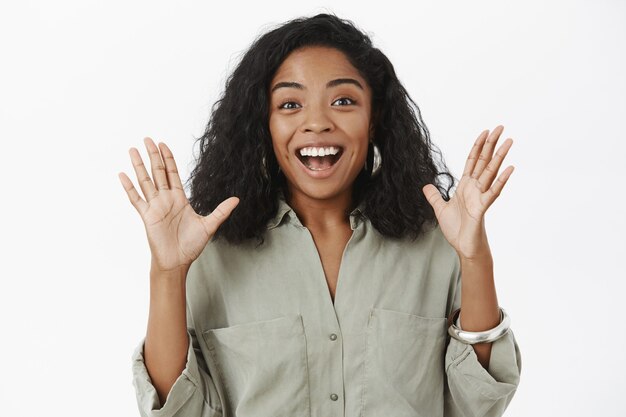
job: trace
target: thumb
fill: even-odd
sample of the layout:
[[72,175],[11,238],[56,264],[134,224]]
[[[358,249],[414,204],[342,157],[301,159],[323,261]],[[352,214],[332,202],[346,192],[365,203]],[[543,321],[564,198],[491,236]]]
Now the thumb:
[[433,207],[435,213],[437,213],[442,209],[445,204],[445,200],[442,197],[438,189],[432,184],[427,184],[421,189],[430,205]]
[[203,221],[208,232],[212,236],[219,227],[230,215],[234,209],[239,203],[239,197],[230,197],[221,203],[207,216],[203,217]]

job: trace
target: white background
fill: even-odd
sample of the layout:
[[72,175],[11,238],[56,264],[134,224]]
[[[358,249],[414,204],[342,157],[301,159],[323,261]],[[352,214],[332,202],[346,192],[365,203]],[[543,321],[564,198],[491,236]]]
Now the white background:
[[0,165],[3,187],[1,209],[2,266],[0,296],[0,413],[4,416],[138,416],[131,379],[131,353],[146,331],[149,296],[149,250],[141,218],[129,202],[117,175],[125,171],[138,186],[127,150],[136,146],[147,163],[142,137],[150,136],[171,146],[184,181],[190,173],[194,139],[200,135],[227,76],[255,37],[290,18],[329,11],[355,22],[392,61],[400,79],[419,106],[426,125],[454,174],[459,178],[468,152],[481,130],[505,125],[499,144],[509,137],[515,140],[503,167],[516,166],[501,196],[487,212],[487,229],[494,258],[499,303],[509,312],[523,356],[522,380],[506,416],[623,416],[626,387],[626,337],[624,330],[625,187],[626,53],[626,3],[622,1],[482,2],[386,2],[370,6],[359,1],[341,3],[259,2],[254,4],[194,2],[5,1],[0,8]]

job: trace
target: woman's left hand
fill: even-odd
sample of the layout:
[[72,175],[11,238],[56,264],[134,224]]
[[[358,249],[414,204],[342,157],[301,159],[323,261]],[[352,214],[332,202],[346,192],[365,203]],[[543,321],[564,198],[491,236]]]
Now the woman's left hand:
[[493,151],[501,133],[505,128],[499,124],[490,135],[487,129],[480,134],[469,154],[462,177],[453,196],[446,202],[442,197],[438,189],[432,184],[428,184],[421,189],[433,208],[442,231],[445,237],[454,248],[459,256],[466,259],[477,259],[491,255],[487,239],[484,221],[484,215],[486,211],[500,194],[503,188],[514,169],[512,165],[507,167],[499,176],[494,184],[494,179],[505,157],[513,142],[511,138],[506,139],[493,157]]

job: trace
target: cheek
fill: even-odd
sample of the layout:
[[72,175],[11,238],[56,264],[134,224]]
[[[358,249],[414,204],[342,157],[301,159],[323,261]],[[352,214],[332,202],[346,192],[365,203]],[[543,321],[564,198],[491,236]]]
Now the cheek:
[[270,117],[269,128],[272,140],[273,148],[277,158],[282,159],[288,157],[288,152],[287,147],[290,140],[293,135],[293,129],[285,121],[275,117]]
[[370,121],[367,115],[355,114],[345,120],[345,129],[348,134],[355,142],[355,144],[360,153],[366,155],[370,138],[369,133],[369,125]]
[[350,131],[352,135],[359,135],[357,136],[365,135],[367,136],[369,128],[370,122],[371,121],[369,116],[368,109],[362,108],[357,111],[348,112],[341,115],[340,123],[343,125],[346,130]]
[[271,135],[279,140],[284,141],[292,134],[293,128],[289,122],[283,118],[279,117],[270,117],[269,123],[269,127]]

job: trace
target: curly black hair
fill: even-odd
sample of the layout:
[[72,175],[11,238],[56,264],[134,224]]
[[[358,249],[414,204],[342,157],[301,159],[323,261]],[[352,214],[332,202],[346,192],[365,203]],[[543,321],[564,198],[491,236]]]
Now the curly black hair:
[[[198,139],[200,153],[188,180],[191,184],[190,204],[198,214],[207,215],[221,202],[231,196],[239,196],[239,204],[214,235],[214,239],[225,238],[229,243],[236,244],[255,237],[263,245],[267,222],[278,213],[278,192],[288,195],[286,178],[279,168],[273,149],[269,125],[270,98],[269,85],[276,71],[288,55],[298,48],[309,46],[327,46],[342,51],[371,87],[374,141],[380,149],[382,164],[379,174],[372,179],[369,172],[361,170],[353,185],[353,201],[357,204],[364,202],[363,214],[382,235],[390,238],[419,237],[425,224],[436,224],[436,217],[420,188],[430,183],[436,186],[447,202],[456,179],[448,170],[442,158],[437,163],[432,156],[442,154],[431,141],[419,109],[399,80],[390,61],[379,49],[373,47],[371,39],[351,22],[323,12],[314,16],[293,19],[256,38],[226,81],[224,92],[211,109],[211,117],[202,136]],[[269,179],[263,175],[262,158],[265,158]],[[450,180],[446,188],[439,179],[440,175]]]

